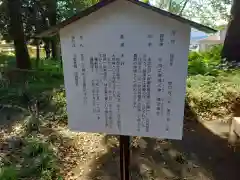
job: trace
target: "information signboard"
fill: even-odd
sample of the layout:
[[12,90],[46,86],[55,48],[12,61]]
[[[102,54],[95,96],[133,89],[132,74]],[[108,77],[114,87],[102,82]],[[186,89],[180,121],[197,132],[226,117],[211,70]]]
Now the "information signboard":
[[[126,11],[133,14],[128,18],[124,17],[125,12],[117,11],[115,15],[111,15],[112,11],[105,10],[102,15],[99,11],[93,16],[87,17],[83,22],[79,21],[60,32],[64,70],[64,74],[67,99],[67,105],[69,120],[69,125],[72,130],[88,132],[100,132],[114,134],[140,136],[157,137],[173,139],[181,139],[182,133],[184,110],[185,86],[187,71],[187,60],[189,41],[190,27],[167,17],[162,17],[158,15],[158,20],[154,15],[151,21],[146,22],[153,13],[146,10],[145,17],[141,13],[140,7],[136,7]],[[97,17],[106,17],[109,12],[110,19],[101,18],[94,20]]]

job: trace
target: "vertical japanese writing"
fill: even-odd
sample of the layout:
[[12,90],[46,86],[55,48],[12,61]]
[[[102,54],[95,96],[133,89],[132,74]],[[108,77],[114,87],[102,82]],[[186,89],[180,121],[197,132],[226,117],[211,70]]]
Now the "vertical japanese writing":
[[152,41],[153,35],[152,34],[148,34],[147,39],[148,37],[148,47],[151,47],[152,45]]
[[107,65],[106,62],[107,64],[107,59],[106,54],[103,54],[103,80],[106,81],[107,81]]
[[[117,126],[119,131],[121,131],[121,98],[120,83],[121,77],[120,70],[121,66],[124,66],[124,61],[121,61],[121,58],[117,57],[116,53],[111,56],[110,57],[103,53],[100,56],[99,61],[101,61],[98,66],[100,75],[102,80],[99,80],[99,84],[103,84],[104,88],[104,109],[105,127],[112,129],[114,124],[114,117],[116,117],[116,119],[115,123]],[[114,110],[116,110],[116,112],[114,115]]]
[[75,85],[78,86],[79,84],[78,72],[74,72],[74,77]]
[[73,62],[74,74],[73,72],[74,76],[74,81],[76,86],[80,85],[79,84],[79,80],[77,68],[77,56],[74,52],[73,57]]
[[116,58],[116,86],[117,102],[117,126],[120,132],[121,132],[121,115],[120,111],[121,105],[120,107],[121,99],[120,84],[120,77],[121,79],[120,70],[120,58]]
[[107,82],[104,82],[104,101],[105,99],[104,105],[105,103],[104,108],[105,122],[105,127],[108,127],[109,126],[108,115],[108,93]]
[[113,98],[116,98],[116,58],[114,57],[112,57],[112,79],[113,89],[113,93],[112,91]]
[[137,58],[138,58],[137,54],[134,54],[133,63],[133,108],[136,108],[137,104],[137,67],[138,69],[137,64]]
[[172,98],[172,84],[174,84],[170,81],[168,81],[168,104],[171,104]]
[[[107,85],[108,101],[108,122],[109,128],[112,128],[113,123],[113,119],[112,115],[113,117],[112,109],[113,97],[113,93],[112,88],[113,90],[112,83],[112,79],[110,76],[108,79]],[[111,74],[112,70],[112,59],[115,59],[115,55],[113,55],[112,58],[107,58],[107,70],[109,75]]]
[[92,95],[93,99],[92,103],[93,107],[93,113],[97,115],[97,120],[100,120],[100,101],[99,86],[99,81],[98,79],[96,80],[92,80]]
[[75,36],[72,36],[71,39],[72,47],[76,47],[76,40]]
[[124,47],[125,46],[124,41],[124,35],[122,33],[120,36],[121,43],[120,41],[120,47]]
[[[170,44],[172,45],[176,44],[175,35],[176,37],[176,30],[172,30],[170,36]],[[170,55],[169,66],[172,67],[174,63],[174,55],[171,51]]]
[[[73,64],[74,72],[73,73],[75,86],[78,86],[79,84],[79,77],[77,69],[77,56],[74,52],[73,57]],[[71,39],[71,44],[74,49],[76,46],[76,41],[75,36],[72,36]]]
[[145,132],[149,132],[149,126],[150,122],[149,115],[151,107],[151,94],[152,74],[152,59],[145,54],[142,56],[138,54],[134,54],[133,59],[133,88],[132,86],[133,92],[133,97],[134,95],[133,102],[133,107],[136,111],[137,117],[136,116],[137,124],[137,131],[141,131],[143,128]]
[[168,89],[167,87],[168,91],[168,95],[167,99],[168,97],[167,108],[166,116],[167,120],[166,127],[166,131],[169,131],[169,123],[171,120],[171,110],[170,106],[171,108],[172,94],[172,84],[174,84],[170,81],[168,81]]
[[77,68],[77,56],[74,52],[73,57],[73,67],[76,68]]
[[91,55],[90,60],[89,64],[90,62],[90,67],[93,73],[94,69],[94,57],[92,56]]
[[160,58],[158,59],[157,70],[157,91],[158,95],[157,93],[156,104],[156,112],[157,116],[163,116],[164,100],[161,96],[161,95],[164,91],[164,73],[162,61],[162,58]]
[[172,30],[170,36],[170,42],[171,44],[175,44],[176,42],[175,38],[176,34],[176,30]]
[[98,73],[99,71],[101,75],[102,72],[103,66],[103,56],[100,52],[98,59]]
[[141,125],[141,108],[142,92],[142,87],[141,89],[142,85],[142,58],[140,57],[138,57],[138,65],[137,72],[138,70],[137,85],[137,93],[138,91],[137,100],[137,113],[138,111],[137,122],[138,122],[137,131],[140,131]]
[[[143,55],[142,68],[142,126],[146,128],[146,120],[147,116],[146,105],[145,101],[146,103],[146,85],[147,69],[147,59],[146,54]],[[146,131],[148,132],[147,128]]]
[[176,30],[172,30],[171,32],[171,36],[175,36],[176,34]]
[[98,57],[95,57],[94,60],[94,67],[96,72],[98,72]]
[[146,110],[147,114],[146,121],[146,132],[149,132],[149,118],[148,113],[150,112],[151,106],[151,82],[152,76],[151,78],[152,66],[152,61],[150,57],[149,56],[147,63],[147,86],[146,90],[147,94],[146,92],[147,97],[146,100],[147,98],[146,103]]
[[172,53],[170,53],[169,66],[172,67],[174,63],[174,54]]
[[160,47],[164,45],[164,34],[160,34],[159,41],[159,45]]
[[92,80],[92,95],[93,99],[92,103],[93,107],[93,113],[96,113],[96,93],[95,80]]
[[99,80],[96,80],[96,85],[95,83],[96,89],[96,109],[97,119],[100,120],[100,111],[101,113],[100,106],[100,84]]
[[81,69],[82,81],[83,79],[82,83],[83,82],[82,86],[83,88],[84,100],[84,104],[87,104],[87,94],[86,79],[86,70],[85,65],[84,54],[82,54],[80,55]]
[[80,46],[81,48],[84,47],[83,44],[83,36],[81,35],[79,36],[80,42]]

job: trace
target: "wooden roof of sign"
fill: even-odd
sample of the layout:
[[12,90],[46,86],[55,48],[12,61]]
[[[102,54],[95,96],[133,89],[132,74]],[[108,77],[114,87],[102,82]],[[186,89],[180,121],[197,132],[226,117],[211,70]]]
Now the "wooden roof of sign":
[[[103,0],[98,3],[82,11],[63,21],[56,25],[49,28],[49,29],[42,32],[36,35],[35,37],[38,38],[44,37],[51,36],[55,35],[61,28],[63,28],[68,25],[98,10],[117,0]],[[174,19],[185,24],[189,24],[192,27],[201,31],[208,33],[212,33],[217,32],[217,31],[211,28],[201,24],[189,20],[182,17],[163,10],[137,0],[125,0],[142,7],[160,14],[161,15],[166,16],[170,18]]]

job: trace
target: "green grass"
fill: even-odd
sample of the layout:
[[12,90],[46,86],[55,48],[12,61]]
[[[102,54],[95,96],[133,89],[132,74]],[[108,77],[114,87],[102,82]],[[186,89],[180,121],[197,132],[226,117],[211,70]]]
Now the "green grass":
[[[45,141],[28,126],[27,122],[25,129],[25,133],[23,136],[24,145],[15,151],[11,152],[9,156],[4,157],[3,162],[0,168],[0,180],[33,180],[31,179],[40,180],[56,180],[60,179],[59,172],[59,164],[56,152],[51,146],[51,143]],[[28,72],[26,77],[21,81],[14,81],[7,87],[0,87],[0,103],[6,105],[16,105],[27,110],[29,104],[24,97],[23,92],[32,100],[37,99],[41,101],[41,108],[48,108],[48,103],[52,100],[52,95],[56,97],[53,101],[58,107],[59,117],[66,117],[65,112],[65,107],[61,108],[65,98],[64,92],[60,93],[59,89],[63,84],[63,75],[60,61],[54,61],[50,59],[48,60],[42,60],[37,70],[33,68],[34,72]],[[2,69],[14,68],[16,63],[14,56],[0,54],[0,62]],[[40,109],[42,116],[45,116],[44,111]],[[42,101],[47,101],[44,105]],[[30,111],[27,115],[31,115]],[[44,119],[40,119],[40,121],[44,121]],[[32,59],[33,63],[36,60]],[[26,83],[27,81],[27,85],[23,85]]]
[[221,62],[221,54],[222,46],[217,45],[206,52],[190,52],[189,57],[188,68],[187,91],[187,101],[193,109],[194,109],[198,116],[206,115],[210,118],[208,115],[212,114],[224,116],[226,116],[233,113],[231,107],[236,103],[236,99],[240,97],[240,70],[229,69],[227,64]]
[[[189,76],[187,80],[187,99],[189,103],[195,110],[198,114],[207,112],[211,113],[212,109],[220,108],[223,107],[227,108],[236,101],[236,99],[240,97],[240,70],[234,70],[230,71],[220,71],[218,75],[216,76],[197,75],[193,76]],[[219,113],[221,113],[221,110],[219,110]]]
[[50,180],[57,179],[57,175],[59,170],[57,157],[53,149],[51,149],[48,143],[42,141],[40,137],[28,136],[30,137],[25,137],[24,141],[24,145],[21,150],[21,154],[15,153],[15,156],[4,157],[4,164],[0,170],[0,179],[3,180],[33,179],[44,180]]
[[0,179],[3,180],[16,180],[17,178],[17,171],[15,167],[9,166],[4,166],[0,168]]
[[[14,79],[10,86],[1,86],[0,91],[0,101],[3,103],[17,103],[18,100],[21,99],[22,92],[26,93],[32,97],[38,96],[40,92],[41,93],[45,91],[51,91],[51,90],[60,88],[61,85],[63,85],[63,73],[60,61],[54,61],[50,59],[46,60],[42,60],[37,69],[34,69],[34,65],[31,72],[27,72],[27,73],[26,77],[14,81]],[[15,64],[16,64],[14,56],[4,55],[5,54],[0,54],[0,65],[2,65],[2,70],[8,70],[8,68],[15,68]],[[35,64],[35,59],[32,59],[32,64]],[[22,71],[18,74],[21,75]]]

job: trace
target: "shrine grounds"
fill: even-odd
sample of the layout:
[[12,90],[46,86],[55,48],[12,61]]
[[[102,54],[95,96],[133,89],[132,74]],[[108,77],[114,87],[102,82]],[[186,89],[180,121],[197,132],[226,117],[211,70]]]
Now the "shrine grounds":
[[[74,133],[69,131],[67,127],[66,101],[63,83],[63,75],[60,61],[50,59],[46,60],[42,59],[39,67],[26,72],[14,72],[8,76],[0,77],[0,87],[0,180],[116,180],[120,179],[119,168],[119,144],[118,137],[114,136],[96,133]],[[229,145],[228,140],[229,125],[233,117],[240,116],[240,69],[228,69],[220,63],[220,50],[216,48],[206,53],[190,53],[189,60],[189,73],[187,81],[187,90],[184,123],[184,133],[182,141],[148,138],[132,137],[131,146],[131,162],[130,171],[132,180],[239,180],[240,154],[238,145],[234,146]],[[15,66],[15,60],[13,55],[0,54],[1,69],[7,71]],[[34,65],[35,60],[32,59]]]

